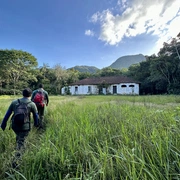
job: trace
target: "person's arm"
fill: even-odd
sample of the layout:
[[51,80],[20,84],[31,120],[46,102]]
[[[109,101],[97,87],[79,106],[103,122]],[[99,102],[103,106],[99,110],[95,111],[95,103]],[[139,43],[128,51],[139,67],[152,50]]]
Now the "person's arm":
[[32,111],[31,111],[33,115],[34,122],[34,126],[37,127],[38,127],[39,123],[39,117],[37,108],[35,104],[33,102],[32,107]]
[[3,131],[5,130],[7,123],[8,120],[12,113],[12,104],[11,104],[5,115],[1,124],[1,127]]
[[31,97],[31,101],[33,101],[35,94],[34,90]]
[[36,127],[38,127],[39,123],[39,118],[38,113],[33,113],[34,125]]
[[47,107],[49,103],[49,99],[47,91],[46,93],[46,105]]

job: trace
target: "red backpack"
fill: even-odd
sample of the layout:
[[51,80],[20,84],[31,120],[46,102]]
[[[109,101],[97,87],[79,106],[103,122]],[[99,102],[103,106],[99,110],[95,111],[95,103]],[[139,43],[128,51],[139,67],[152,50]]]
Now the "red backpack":
[[38,107],[44,107],[44,98],[45,100],[43,91],[38,91],[35,95],[33,101],[36,105]]

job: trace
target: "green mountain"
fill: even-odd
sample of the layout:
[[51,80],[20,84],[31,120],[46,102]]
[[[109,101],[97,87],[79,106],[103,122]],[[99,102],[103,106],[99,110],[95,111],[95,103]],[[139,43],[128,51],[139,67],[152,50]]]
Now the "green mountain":
[[133,64],[136,64],[146,60],[145,56],[141,54],[137,54],[139,55],[133,55],[123,56],[119,58],[113,63],[108,67],[119,69],[126,68],[127,68]]
[[[145,61],[146,57],[141,54],[137,54],[139,55],[131,55],[123,56],[119,58],[113,63],[109,66],[109,67],[117,69],[128,68],[130,65],[140,63],[138,62]],[[75,66],[71,68],[68,69],[74,69],[79,71],[80,72],[87,72],[92,74],[97,72],[97,71],[101,69],[96,68],[98,67],[92,66],[87,66],[85,65],[81,66]]]
[[88,72],[92,74],[97,72],[98,69],[99,71],[99,69],[93,66],[75,66],[71,68],[68,69],[74,69],[79,71],[80,72]]

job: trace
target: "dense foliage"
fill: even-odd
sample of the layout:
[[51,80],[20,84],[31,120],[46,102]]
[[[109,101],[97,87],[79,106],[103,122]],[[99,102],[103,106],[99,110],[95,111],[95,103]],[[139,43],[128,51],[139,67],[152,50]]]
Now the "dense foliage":
[[146,60],[146,61],[140,63],[135,65],[131,66],[128,71],[129,76],[133,77],[141,82],[141,94],[162,94],[166,93],[171,94],[180,94],[180,54],[179,56],[180,48],[180,36],[178,35],[176,39],[174,37],[172,40],[169,44],[165,42],[163,48],[161,48],[158,54],[158,56],[154,55],[148,57],[147,55]]
[[88,77],[97,76],[112,76],[123,75],[131,77],[136,80],[140,81],[140,94],[180,94],[180,35],[176,36],[178,37],[172,39],[171,43],[165,43],[157,55],[146,56],[146,60],[136,64],[131,65],[128,69],[119,69],[108,67],[96,71],[96,73],[86,72],[81,72],[74,68],[68,69],[63,68],[58,64],[50,68],[46,63],[42,67],[38,67],[37,59],[32,55],[30,53],[19,50],[0,50],[0,94],[16,94],[20,93],[23,88],[27,86],[33,89],[36,88],[39,83],[43,83],[47,91],[51,94],[60,94],[62,86],[67,86],[71,83]]
[[96,73],[99,69],[93,66],[76,66],[68,69],[72,69],[77,70],[80,72],[84,72],[84,73],[88,72],[92,74],[92,73]]
[[123,56],[119,58],[108,67],[120,69],[125,68],[129,68],[130,65],[139,63],[145,60],[145,56],[141,54],[135,54],[137,55],[133,55]]

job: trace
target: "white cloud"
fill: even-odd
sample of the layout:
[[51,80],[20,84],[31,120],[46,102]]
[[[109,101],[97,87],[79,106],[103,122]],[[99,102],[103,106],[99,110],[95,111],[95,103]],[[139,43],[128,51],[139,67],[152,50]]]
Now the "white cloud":
[[128,3],[128,1],[126,0],[118,0],[117,3],[118,6],[122,7],[122,9],[126,8]]
[[94,32],[91,30],[86,30],[85,33],[85,35],[90,36],[94,36]]
[[180,30],[178,29],[180,22],[180,5],[179,0],[152,0],[154,1],[148,0],[134,0],[130,1],[126,0],[118,0],[117,5],[119,8],[119,12],[123,9],[123,13],[119,14],[113,14],[112,10],[107,9],[107,10],[93,14],[91,18],[91,22],[100,24],[100,30],[99,39],[104,42],[111,45],[116,45],[122,41],[123,37],[133,37],[144,33],[149,34],[156,35],[159,39],[156,45],[160,45],[162,41],[166,41],[170,37],[176,37]]
[[159,34],[159,38],[156,44],[157,44],[157,46],[160,50],[160,48],[164,42],[166,42],[170,43],[171,40],[177,36],[180,31],[180,28],[178,28],[178,24],[180,24],[180,16],[177,17],[166,26],[166,29],[168,30],[164,30],[164,33],[162,30],[162,34]]
[[98,21],[100,14],[98,11],[97,13],[93,14],[91,18],[90,22],[96,23]]

